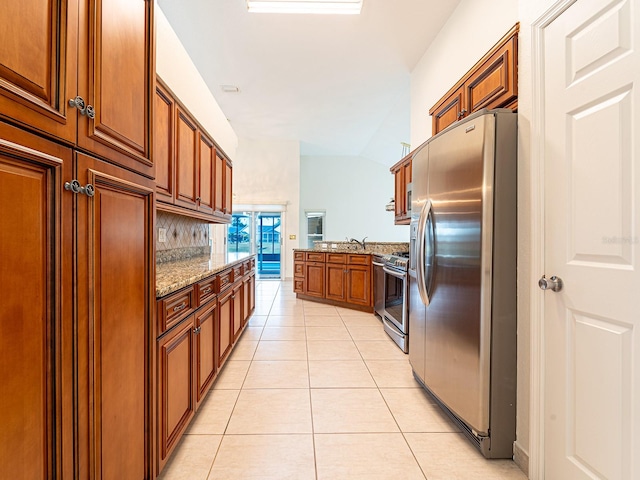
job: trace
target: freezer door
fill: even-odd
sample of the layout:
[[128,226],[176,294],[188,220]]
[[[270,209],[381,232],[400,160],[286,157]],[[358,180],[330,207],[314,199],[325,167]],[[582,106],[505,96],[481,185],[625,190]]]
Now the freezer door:
[[436,137],[429,144],[429,200],[432,205],[432,221],[435,263],[433,270],[429,305],[426,309],[425,334],[425,385],[445,404],[479,434],[487,434],[489,426],[490,361],[491,317],[490,313],[491,283],[492,200],[495,118],[491,113],[466,121]]

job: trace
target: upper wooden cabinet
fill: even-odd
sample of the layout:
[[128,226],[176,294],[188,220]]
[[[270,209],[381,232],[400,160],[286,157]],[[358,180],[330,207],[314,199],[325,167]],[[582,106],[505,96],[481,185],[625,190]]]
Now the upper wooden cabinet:
[[411,153],[394,165],[389,169],[394,174],[395,191],[394,201],[395,205],[395,224],[410,224],[410,208],[411,210],[410,200],[408,197],[408,186],[412,181],[412,170]]
[[474,112],[484,108],[517,108],[518,80],[518,36],[519,24],[516,24],[492,49],[428,111],[432,117],[432,134],[435,135],[456,121],[461,119]]
[[231,221],[232,203],[232,164],[215,142],[163,82],[158,77],[156,87],[154,133],[157,170],[157,209],[194,217],[217,223],[227,223]]
[[153,43],[153,1],[148,0],[139,2],[84,0],[5,0],[0,18],[0,28],[5,34],[0,46],[0,115],[31,130],[57,138],[122,166],[150,177],[154,176],[154,167],[151,160],[150,133],[152,90],[154,76]]

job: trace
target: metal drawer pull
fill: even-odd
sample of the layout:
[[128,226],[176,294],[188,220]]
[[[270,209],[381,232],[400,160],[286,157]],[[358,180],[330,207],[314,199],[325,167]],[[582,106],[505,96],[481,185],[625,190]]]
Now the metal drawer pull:
[[95,111],[94,107],[90,105],[86,105],[84,100],[81,96],[77,96],[74,98],[69,100],[69,105],[73,108],[78,108],[80,115],[86,115],[88,118],[93,119],[95,118]]
[[203,290],[202,291],[201,293],[203,294],[207,294],[211,292],[212,291],[211,287],[208,287]]
[[65,182],[64,186],[65,190],[71,191],[77,194],[79,193],[87,195],[89,197],[93,197],[95,194],[95,188],[92,184],[88,184],[83,187],[78,180],[75,179],[70,182]]
[[183,303],[177,306],[173,307],[173,312],[177,312],[182,310],[186,308],[188,303],[184,302]]

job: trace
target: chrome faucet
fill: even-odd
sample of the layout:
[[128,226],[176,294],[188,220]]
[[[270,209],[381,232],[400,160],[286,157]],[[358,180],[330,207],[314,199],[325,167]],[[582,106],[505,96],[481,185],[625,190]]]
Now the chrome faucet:
[[364,237],[362,241],[359,241],[353,238],[352,238],[348,241],[351,243],[356,243],[361,246],[363,250],[366,249],[366,244],[365,240],[369,237]]

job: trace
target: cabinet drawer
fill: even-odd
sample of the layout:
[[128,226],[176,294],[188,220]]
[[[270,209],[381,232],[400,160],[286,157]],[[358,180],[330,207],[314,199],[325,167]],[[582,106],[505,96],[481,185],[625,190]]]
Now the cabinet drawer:
[[196,307],[195,291],[194,286],[190,287],[160,299],[157,303],[158,331],[158,335],[160,335],[178,323],[184,318],[193,312]]
[[346,261],[346,254],[327,253],[326,256],[326,263],[335,263],[344,264]]
[[304,263],[302,262],[295,262],[294,265],[294,277],[304,277]]
[[251,271],[251,261],[249,260],[243,263],[243,274],[246,275]]
[[217,275],[218,282],[218,286],[217,290],[219,294],[220,293],[227,288],[232,284],[232,270],[226,270]]
[[306,252],[306,257],[305,257],[307,262],[324,262],[325,260],[325,254],[320,252]]
[[234,282],[242,278],[243,274],[243,269],[242,265],[237,265],[232,268],[233,274],[233,279],[232,281]]
[[371,256],[366,254],[349,254],[347,260],[349,265],[369,265],[371,260]]
[[295,280],[294,278],[294,292],[299,293],[304,293],[304,279],[300,279],[296,278]]
[[297,261],[304,261],[305,259],[305,252],[294,252],[294,260]]
[[212,298],[216,295],[216,277],[212,276],[201,282],[197,286],[198,306],[201,306]]

